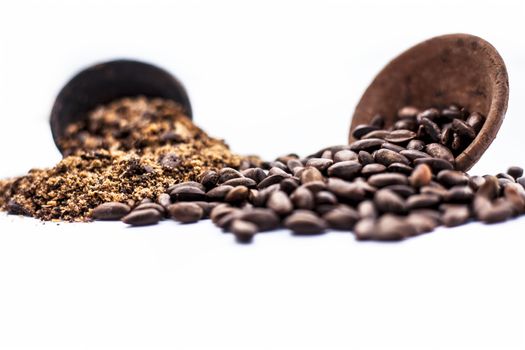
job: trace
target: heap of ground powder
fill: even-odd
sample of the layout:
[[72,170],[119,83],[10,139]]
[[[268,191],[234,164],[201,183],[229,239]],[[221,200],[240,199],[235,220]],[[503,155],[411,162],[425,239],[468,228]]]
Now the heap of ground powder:
[[31,170],[27,175],[14,179],[0,181],[0,207],[12,213],[31,216],[46,220],[84,221],[89,219],[92,209],[101,203],[113,201],[134,203],[145,198],[154,199],[171,185],[186,181],[196,180],[204,170],[226,167],[239,168],[242,161],[252,163],[258,160],[254,157],[243,158],[232,153],[224,141],[210,137],[186,116],[181,106],[172,101],[138,97],[118,99],[107,105],[99,107],[89,113],[85,121],[70,125],[66,131],[66,136],[59,142],[65,156],[54,168]]

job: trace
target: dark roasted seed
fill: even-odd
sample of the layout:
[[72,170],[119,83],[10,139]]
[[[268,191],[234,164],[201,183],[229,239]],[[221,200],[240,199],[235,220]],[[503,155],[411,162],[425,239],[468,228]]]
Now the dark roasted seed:
[[128,205],[122,203],[116,202],[108,202],[100,205],[93,209],[92,216],[93,220],[119,220],[125,216],[130,213],[131,209]]
[[507,174],[511,176],[515,179],[517,179],[523,176],[523,168],[516,166],[511,166],[513,167],[509,167],[507,171]]
[[296,234],[319,234],[324,232],[327,226],[325,221],[314,213],[310,211],[302,210],[297,210],[292,214],[285,219],[284,224],[285,227],[291,230]]
[[248,200],[248,199],[250,195],[250,191],[248,187],[242,185],[240,186],[235,187],[228,192],[224,199],[226,202],[231,203],[237,204],[242,202]]
[[406,175],[410,175],[413,169],[412,167],[403,163],[393,163],[388,166],[388,171],[393,172],[401,173]]
[[257,184],[258,183],[254,180],[250,178],[244,177],[239,177],[241,178],[236,178],[225,181],[222,185],[225,186],[231,186],[235,187],[240,186],[244,186],[250,188],[255,188]]
[[404,201],[402,197],[391,191],[387,189],[381,189],[376,192],[374,196],[374,204],[376,208],[380,211],[384,213],[396,213],[401,214],[406,212],[406,206]]
[[175,220],[184,223],[190,223],[195,222],[199,220],[204,216],[204,212],[202,208],[198,204],[189,202],[182,202],[173,204],[168,207],[168,211],[171,217]]
[[350,145],[350,150],[355,151],[372,151],[380,148],[382,144],[386,142],[385,140],[376,138],[368,138],[370,139],[365,139],[359,140],[355,142]]
[[373,164],[368,164],[363,167],[361,171],[361,174],[364,176],[368,176],[376,174],[385,172],[387,170],[386,169],[385,165],[376,163],[371,163]]
[[389,185],[400,184],[408,184],[408,180],[407,176],[402,174],[396,173],[386,173],[373,175],[368,179],[368,184],[375,187],[384,187]]
[[363,136],[368,133],[379,129],[377,126],[362,124],[355,127],[352,133],[352,136],[357,139],[359,139]]
[[231,222],[229,229],[235,236],[237,242],[242,243],[248,243],[252,241],[254,237],[258,230],[257,226],[250,222],[242,220],[236,219]]
[[411,140],[407,145],[407,150],[412,150],[421,151],[424,149],[425,145],[425,144],[423,141],[415,139],[416,140]]
[[201,188],[188,185],[186,186],[177,187],[170,192],[170,196],[173,201],[196,201],[205,200],[206,196],[205,192]]
[[438,143],[432,143],[427,145],[426,145],[425,149],[426,153],[435,158],[438,158],[443,159],[449,162],[454,162],[454,156],[450,150],[446,147]]
[[226,196],[233,188],[233,186],[225,185],[221,185],[217,187],[210,190],[206,193],[206,197],[211,201],[223,201]]
[[327,172],[329,176],[337,177],[346,180],[350,180],[356,177],[361,170],[362,166],[359,162],[355,161],[343,161],[334,164],[328,168]]
[[[259,183],[267,177],[266,172],[261,168],[250,168],[241,172],[244,177],[254,180],[257,184]],[[294,159],[290,161],[296,161],[300,163],[299,161]]]
[[400,130],[395,130],[390,133],[385,139],[386,141],[397,144],[407,143],[408,142],[416,137],[416,133],[410,130],[398,129]]
[[219,174],[216,172],[212,170],[207,170],[209,171],[204,172],[202,176],[201,177],[201,183],[206,189],[210,189],[216,186],[219,180]]
[[363,166],[369,164],[374,163],[374,157],[369,153],[365,151],[359,151],[358,158],[358,160]]
[[351,230],[359,219],[360,218],[358,212],[354,209],[348,206],[340,205],[334,209],[329,211],[323,215],[323,218],[330,228],[340,230]]
[[459,119],[454,119],[452,123],[452,129],[459,135],[465,137],[470,140],[474,139],[476,137],[476,133],[474,129],[469,125],[465,122]]
[[287,177],[279,174],[275,174],[267,177],[258,184],[257,187],[260,190],[268,187],[275,184],[279,184],[282,180],[286,178]]
[[134,226],[141,226],[157,224],[161,219],[161,215],[158,210],[152,209],[147,209],[143,210],[133,211],[122,218],[122,221],[127,224]]
[[334,154],[333,160],[335,163],[343,161],[356,160],[358,160],[358,156],[355,152],[348,150],[342,150]]

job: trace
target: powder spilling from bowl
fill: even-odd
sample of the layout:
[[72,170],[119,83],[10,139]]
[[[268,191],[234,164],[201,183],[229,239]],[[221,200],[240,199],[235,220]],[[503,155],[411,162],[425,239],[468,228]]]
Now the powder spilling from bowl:
[[11,213],[31,216],[46,220],[86,221],[90,216],[92,209],[102,203],[110,201],[126,202],[132,204],[145,198],[154,198],[172,185],[180,182],[195,180],[204,170],[219,169],[226,166],[238,168],[242,161],[257,164],[257,157],[242,157],[232,153],[224,141],[209,136],[192,122],[177,103],[167,100],[138,97],[121,99],[99,107],[89,113],[85,121],[70,125],[66,131],[66,137],[59,141],[66,157],[51,169],[32,170],[25,176],[0,182],[0,206]]

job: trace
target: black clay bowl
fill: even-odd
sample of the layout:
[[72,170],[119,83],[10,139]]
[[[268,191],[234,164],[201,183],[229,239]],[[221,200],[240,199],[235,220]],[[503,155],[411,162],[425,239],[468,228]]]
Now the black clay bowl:
[[391,126],[395,121],[397,110],[406,105],[412,105],[421,108],[455,103],[466,107],[471,111],[482,113],[486,118],[485,124],[477,136],[471,143],[455,160],[457,168],[466,171],[476,163],[494,139],[504,118],[507,107],[509,93],[508,78],[505,65],[501,57],[494,47],[486,41],[476,36],[465,34],[450,34],[429,39],[409,49],[388,63],[372,82],[364,93],[355,110],[350,129],[350,141],[352,141],[352,131],[358,124],[367,124],[378,112],[386,118],[386,127]]
[[147,63],[130,60],[122,59],[102,63],[91,66],[79,72],[64,86],[57,96],[52,109],[50,121],[53,138],[58,148],[62,152],[58,141],[63,137],[67,126],[85,118],[88,112],[97,106],[122,97],[131,97],[142,95],[149,97],[159,97],[173,100],[181,104],[185,109],[188,116],[193,117],[189,98],[183,85],[171,74],[163,69]]

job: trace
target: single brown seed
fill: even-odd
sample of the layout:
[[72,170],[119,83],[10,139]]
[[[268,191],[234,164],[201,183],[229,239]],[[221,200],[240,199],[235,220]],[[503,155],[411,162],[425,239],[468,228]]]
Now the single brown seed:
[[122,221],[127,224],[134,226],[141,226],[157,224],[161,219],[161,215],[158,210],[152,209],[146,209],[144,210],[132,211],[127,215],[122,218]]
[[131,209],[128,205],[122,203],[116,202],[108,202],[100,205],[93,209],[92,216],[93,220],[119,220],[125,216],[130,213]]
[[157,199],[157,203],[158,203],[164,207],[166,209],[171,203],[171,199],[169,194],[167,193],[160,193]]
[[287,195],[282,191],[276,191],[271,193],[268,199],[266,204],[268,208],[272,209],[277,214],[282,216],[292,212],[293,208],[292,203]]
[[292,231],[296,234],[319,234],[325,231],[327,226],[325,221],[314,213],[310,211],[302,210],[297,210],[286,218],[284,222],[284,226]]
[[314,167],[318,169],[318,170],[322,172],[324,171],[334,163],[332,159],[318,158],[311,158],[306,162],[306,167]]
[[280,222],[279,217],[270,209],[258,208],[254,208],[254,209],[243,211],[239,217],[239,219],[250,222],[256,225],[258,231],[265,231],[272,230],[278,227]]
[[441,131],[438,125],[434,122],[428,118],[421,118],[420,124],[423,126],[426,133],[434,142],[439,142],[441,134]]
[[291,178],[287,178],[282,181],[281,181],[279,185],[281,190],[287,194],[291,194],[294,190],[300,186],[300,181],[299,179],[294,177],[289,177]]
[[386,173],[382,174],[376,174],[371,176],[368,180],[368,184],[375,187],[384,187],[389,185],[400,184],[408,184],[408,180],[407,176],[402,174],[396,173]]
[[324,180],[324,176],[322,174],[317,168],[313,167],[307,167],[302,173],[300,177],[301,183],[305,184],[306,183],[314,181],[322,181]]
[[373,164],[368,164],[363,167],[360,173],[364,176],[369,176],[380,173],[385,173],[386,169],[385,165],[376,163],[371,163]]
[[457,134],[466,138],[470,140],[474,139],[476,137],[476,133],[474,129],[469,125],[465,122],[459,119],[454,119],[452,123],[452,128]]
[[355,160],[354,161],[358,160],[358,156],[355,152],[348,150],[342,150],[334,154],[333,160],[335,163],[345,161]]
[[278,184],[287,177],[279,174],[275,174],[267,177],[258,184],[257,187],[260,190],[268,187],[275,184]]
[[386,141],[397,144],[407,143],[408,142],[416,137],[416,133],[410,130],[402,129],[398,129],[400,130],[395,130],[391,132],[390,133],[385,139]]
[[334,164],[328,168],[327,172],[329,176],[336,177],[347,180],[350,180],[357,176],[357,174],[362,170],[362,166],[359,162],[355,161],[343,161]]
[[400,173],[407,175],[409,175],[412,173],[413,169],[412,167],[403,163],[392,163],[387,168],[389,172],[393,172]]
[[[259,183],[267,177],[267,175],[265,171],[261,168],[249,168],[241,172],[244,177],[249,178],[253,180],[258,184]],[[293,159],[293,160],[298,161],[298,160]]]
[[250,191],[248,187],[242,185],[240,186],[235,187],[228,192],[224,200],[229,203],[240,203],[245,201],[249,198],[250,194]]
[[458,186],[464,186],[469,183],[469,179],[468,175],[463,172],[459,171],[451,170],[443,170],[438,173],[437,177],[437,181],[447,187]]
[[401,154],[391,150],[387,149],[379,149],[376,153],[374,157],[375,161],[386,166],[388,166],[393,163],[402,163],[407,165],[411,163],[410,162],[406,157]]
[[248,188],[254,188],[257,186],[257,182],[254,180],[250,178],[245,177],[242,177],[238,178],[234,178],[226,181],[221,185],[224,186],[231,186],[235,187],[240,186],[244,186]]
[[175,220],[184,223],[190,223],[199,221],[203,217],[204,213],[203,209],[197,204],[189,202],[182,202],[173,204],[168,207],[168,211],[171,217]]
[[376,192],[374,196],[374,204],[376,208],[380,211],[384,213],[396,213],[401,214],[406,212],[406,206],[403,198],[392,191],[385,189],[381,189]]
[[299,187],[291,194],[290,199],[295,207],[295,208],[299,209],[303,209],[312,210],[315,204],[314,200],[314,196],[311,191],[301,186]]
[[236,178],[243,177],[243,176],[240,172],[235,169],[227,167],[223,168],[219,171],[219,178],[218,183],[223,183],[231,179]]
[[452,163],[455,159],[454,156],[450,150],[446,147],[445,146],[438,143],[432,143],[427,145],[426,144],[425,150],[429,155],[435,158],[440,158]]
[[200,182],[206,189],[210,189],[216,186],[219,180],[219,174],[215,171],[211,170],[207,170],[201,175],[201,179]]
[[354,229],[354,233],[357,240],[368,240],[372,238],[376,231],[376,229],[375,220],[371,218],[365,218],[360,220],[355,224]]
[[323,215],[323,218],[330,228],[340,230],[351,230],[359,219],[359,215],[357,211],[348,206],[341,205]]
[[511,166],[513,167],[509,167],[507,171],[507,174],[511,176],[515,179],[517,179],[523,176],[523,168],[516,166]]
[[368,151],[374,150],[380,148],[382,144],[386,142],[385,140],[376,138],[370,138],[368,139],[364,139],[353,142],[350,146],[350,150],[355,151],[353,152],[359,151],[363,151],[361,150]]
[[170,192],[170,196],[173,201],[192,201],[205,200],[206,194],[201,188],[187,185],[189,186],[184,186],[178,187],[174,189]]
[[484,123],[485,119],[482,115],[476,112],[474,112],[470,114],[471,115],[467,118],[466,123],[476,132],[474,133],[479,133]]
[[357,139],[359,139],[363,136],[368,133],[380,129],[376,126],[364,124],[360,124],[362,125],[357,125],[354,129],[352,133],[352,136]]
[[226,196],[233,188],[233,186],[225,185],[221,185],[219,186],[209,190],[206,194],[207,199],[211,201],[223,201]]
[[407,150],[412,150],[421,151],[424,149],[425,145],[425,143],[424,142],[420,140],[414,139],[415,140],[411,140],[407,145]]
[[363,166],[369,164],[374,163],[374,157],[369,153],[365,151],[360,151],[358,155],[358,160]]
[[229,228],[231,232],[235,235],[236,239],[239,243],[248,243],[252,241],[254,237],[258,230],[257,226],[250,222],[238,219],[234,219]]
[[376,209],[372,200],[364,200],[358,204],[357,209],[359,216],[363,219],[368,218],[375,219],[379,216],[378,215],[377,209]]

